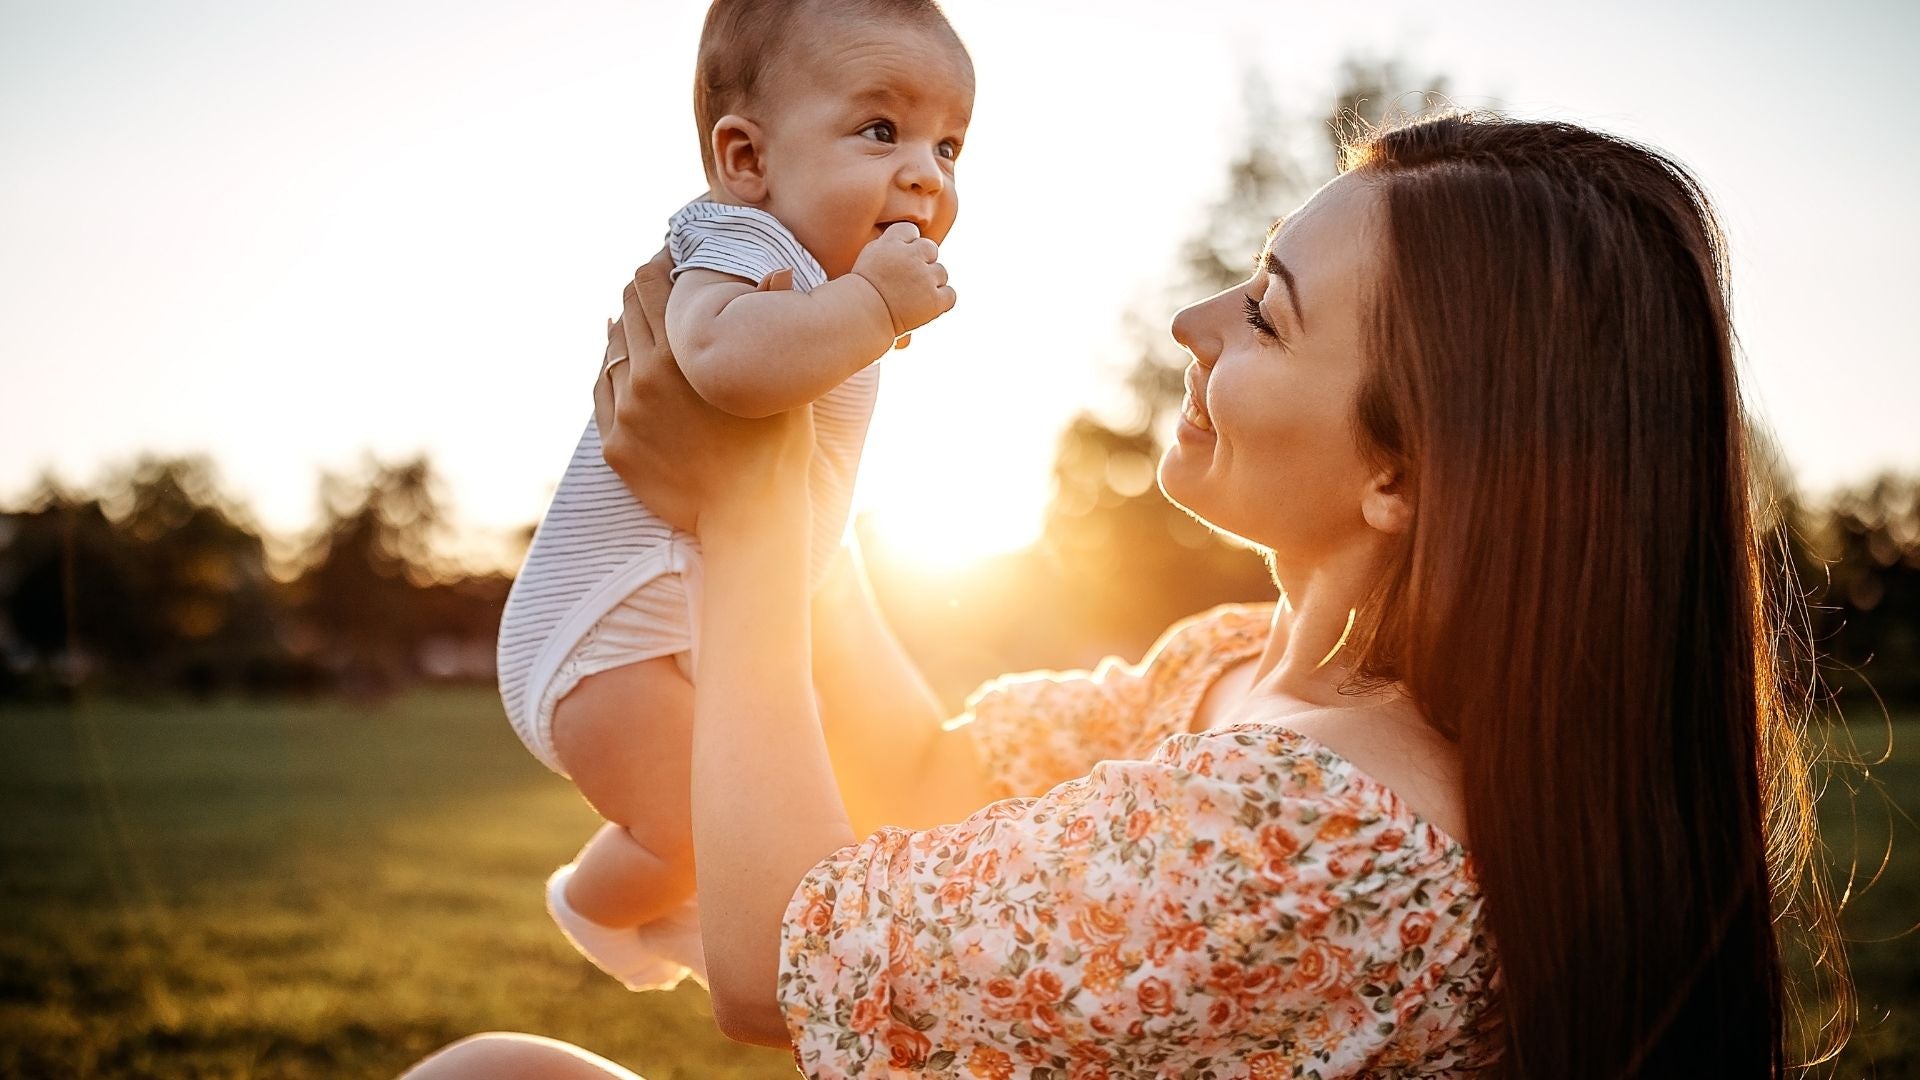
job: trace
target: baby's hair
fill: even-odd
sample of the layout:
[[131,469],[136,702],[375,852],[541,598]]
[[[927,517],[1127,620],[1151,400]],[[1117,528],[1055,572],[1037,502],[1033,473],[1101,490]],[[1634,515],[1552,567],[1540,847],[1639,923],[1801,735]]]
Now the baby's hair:
[[803,25],[823,18],[887,20],[910,20],[943,33],[964,56],[964,47],[935,0],[714,0],[705,19],[695,72],[694,109],[704,168],[710,180],[717,174],[710,138],[716,121],[752,102],[790,51],[813,43],[812,27]]

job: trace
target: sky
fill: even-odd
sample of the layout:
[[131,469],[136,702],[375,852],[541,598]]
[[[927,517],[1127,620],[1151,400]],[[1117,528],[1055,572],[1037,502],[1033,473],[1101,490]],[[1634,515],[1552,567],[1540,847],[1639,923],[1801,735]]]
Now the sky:
[[[24,496],[45,472],[82,484],[143,451],[207,454],[268,529],[295,534],[315,519],[319,470],[427,451],[444,476],[463,551],[480,560],[540,513],[590,411],[589,391],[622,283],[658,248],[667,215],[704,188],[688,99],[702,0],[337,0],[324,4],[258,0],[0,0],[0,505]],[[1309,121],[1325,108],[1342,55],[1400,56],[1414,72],[1443,72],[1458,103],[1587,123],[1658,145],[1694,168],[1720,206],[1733,250],[1735,316],[1754,401],[1804,484],[1816,492],[1891,468],[1920,469],[1920,341],[1912,329],[1920,252],[1920,141],[1907,114],[1920,17],[1918,3],[1642,2],[1283,3],[1246,0],[946,0],[979,74],[975,117],[958,175],[962,215],[942,251],[961,303],[889,359],[856,501],[889,535],[937,562],[1020,545],[1038,531],[1058,432],[1082,408],[1113,409],[1129,353],[1122,316],[1162,326],[1184,298],[1167,296],[1179,243],[1203,218],[1244,129],[1240,99],[1246,70],[1266,78],[1284,114]]]

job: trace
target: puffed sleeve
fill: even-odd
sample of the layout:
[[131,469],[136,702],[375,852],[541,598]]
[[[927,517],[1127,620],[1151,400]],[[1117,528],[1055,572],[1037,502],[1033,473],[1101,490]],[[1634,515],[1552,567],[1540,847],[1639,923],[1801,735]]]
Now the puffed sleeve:
[[[1340,1051],[1342,1024],[1378,1034],[1414,1003],[1424,1016],[1438,978],[1467,978],[1470,912],[1449,884],[1460,876],[1435,838],[1415,836],[1403,812],[1352,786],[1329,794],[1324,764],[1297,773],[1270,734],[1228,731],[1170,737],[1145,761],[1111,761],[1038,797],[1004,799],[955,824],[919,831],[886,828],[829,856],[805,874],[786,911],[778,992],[801,1069],[813,1079],[911,1074],[980,1077],[1105,1075],[1094,1066],[1156,1075],[1300,1049],[1309,1030],[1320,1040],[1313,1052]],[[1380,913],[1418,900],[1422,953],[1407,967],[1402,932],[1379,932]]]
[[961,722],[970,724],[984,768],[1000,795],[1036,795],[1068,779],[1085,775],[1096,763],[1106,759],[1142,756],[1147,749],[1140,744],[1155,709],[1173,707],[1190,711],[1198,702],[1181,700],[1195,668],[1222,652],[1257,647],[1271,618],[1272,605],[1228,605],[1197,615],[1172,625],[1136,665],[1111,656],[1091,671],[1037,672],[1006,676],[983,685],[969,700]]

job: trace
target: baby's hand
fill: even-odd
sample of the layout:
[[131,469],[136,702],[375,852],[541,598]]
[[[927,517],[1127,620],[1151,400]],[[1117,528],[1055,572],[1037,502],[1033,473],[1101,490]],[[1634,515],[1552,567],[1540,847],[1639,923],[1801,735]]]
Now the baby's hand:
[[938,260],[938,246],[934,241],[919,236],[918,230],[911,223],[895,223],[863,249],[853,267],[853,272],[867,280],[879,294],[890,314],[896,338],[922,326],[955,306],[956,294],[948,284],[947,271]]

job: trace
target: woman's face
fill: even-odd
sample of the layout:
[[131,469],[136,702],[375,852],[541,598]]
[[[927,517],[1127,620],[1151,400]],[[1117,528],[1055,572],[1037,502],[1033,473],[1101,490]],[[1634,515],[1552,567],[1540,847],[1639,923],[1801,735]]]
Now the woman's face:
[[1276,229],[1248,281],[1178,312],[1172,324],[1172,335],[1194,358],[1186,371],[1187,392],[1175,442],[1160,463],[1159,482],[1167,498],[1214,526],[1270,549],[1281,566],[1315,562],[1368,537],[1362,500],[1373,486],[1375,470],[1363,461],[1353,419],[1353,400],[1366,366],[1362,351],[1363,293],[1378,271],[1382,239],[1380,195],[1359,175],[1347,174],[1326,185]]

